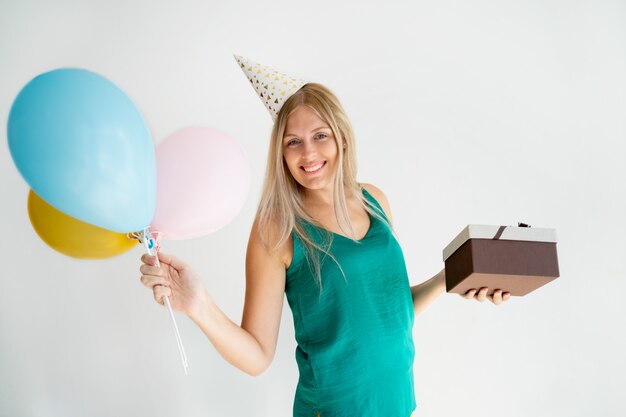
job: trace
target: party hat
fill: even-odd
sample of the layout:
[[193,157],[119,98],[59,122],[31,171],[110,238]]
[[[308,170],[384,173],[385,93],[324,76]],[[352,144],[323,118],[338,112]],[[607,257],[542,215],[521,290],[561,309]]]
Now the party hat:
[[275,121],[279,111],[286,100],[304,85],[308,82],[307,81],[288,75],[269,67],[260,64],[240,56],[234,55],[237,62],[270,113],[271,117]]

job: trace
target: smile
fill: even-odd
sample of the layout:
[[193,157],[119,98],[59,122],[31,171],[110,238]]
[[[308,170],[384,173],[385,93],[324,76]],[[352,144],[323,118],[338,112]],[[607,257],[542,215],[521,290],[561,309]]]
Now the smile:
[[307,174],[313,174],[319,171],[326,163],[326,161],[323,161],[311,166],[306,166],[308,167],[303,166],[301,167],[305,172]]

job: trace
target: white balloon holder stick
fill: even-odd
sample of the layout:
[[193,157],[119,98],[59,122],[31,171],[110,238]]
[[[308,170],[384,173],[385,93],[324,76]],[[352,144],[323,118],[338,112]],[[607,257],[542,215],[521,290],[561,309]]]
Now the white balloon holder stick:
[[[188,375],[188,362],[175,318],[168,296],[164,296],[163,298],[165,306],[168,308],[169,314],[173,324],[181,359],[185,374]],[[146,228],[140,234],[141,240],[150,256],[155,256],[156,261],[156,265],[159,269],[161,266],[158,257],[158,253],[157,246],[149,230]]]

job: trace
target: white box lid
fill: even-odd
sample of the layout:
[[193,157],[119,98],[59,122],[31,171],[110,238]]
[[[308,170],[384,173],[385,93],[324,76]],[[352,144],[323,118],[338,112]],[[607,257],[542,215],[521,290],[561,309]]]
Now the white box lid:
[[501,227],[504,228],[498,239],[503,240],[532,241],[557,243],[556,230],[548,228],[539,228],[512,226],[486,225],[482,225],[470,224],[463,229],[443,251],[443,259],[444,261],[469,239],[493,239],[497,234]]

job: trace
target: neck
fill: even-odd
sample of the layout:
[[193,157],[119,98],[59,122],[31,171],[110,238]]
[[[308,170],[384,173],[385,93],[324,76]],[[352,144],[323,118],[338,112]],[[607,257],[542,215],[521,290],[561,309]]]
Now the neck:
[[303,196],[303,200],[305,205],[309,206],[320,207],[334,207],[334,189],[329,187],[328,189],[310,190],[312,189],[304,189]]
[[[327,189],[312,190],[305,188],[302,193],[303,202],[305,206],[321,208],[334,208],[334,190],[332,186]],[[346,188],[344,191],[344,196],[347,202],[353,201],[355,197],[355,193]]]

